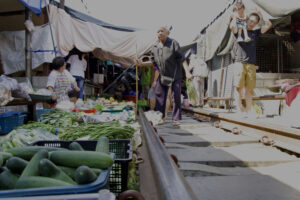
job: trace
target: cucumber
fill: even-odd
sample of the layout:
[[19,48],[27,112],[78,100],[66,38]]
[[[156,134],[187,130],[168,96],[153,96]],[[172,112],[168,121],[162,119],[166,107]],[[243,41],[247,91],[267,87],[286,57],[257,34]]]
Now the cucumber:
[[91,168],[92,172],[93,171],[98,177],[99,175],[100,174],[102,170],[100,169],[95,168]]
[[27,165],[23,172],[22,173],[20,178],[22,179],[22,178],[30,176],[39,176],[39,164],[40,160],[45,159],[43,158],[48,158],[48,152],[45,150],[40,150],[39,152],[35,154]]
[[1,155],[3,159],[3,163],[8,159],[13,156],[11,153],[5,152],[0,152],[0,156]]
[[96,147],[96,152],[102,152],[108,154],[109,154],[109,139],[106,137],[101,137],[98,141]]
[[[70,177],[74,180],[75,180],[75,175],[76,169],[74,168],[61,166],[57,166],[62,170]],[[94,168],[90,168],[98,177],[99,175],[100,174],[102,170],[100,169]]]
[[105,169],[109,167],[113,164],[113,160],[110,156],[106,154],[101,152],[87,151],[55,151],[50,153],[50,160],[56,164],[57,165],[76,168],[82,165],[85,165],[89,167],[94,168]]
[[21,158],[17,157],[12,157],[10,158],[6,161],[6,167],[12,172],[17,174],[21,174],[26,167],[28,163],[29,162]]
[[77,142],[73,142],[69,145],[69,149],[72,150],[84,151],[84,150],[81,145]]
[[68,150],[66,149],[54,147],[35,146],[29,146],[27,147],[19,147],[6,150],[14,156],[19,157],[26,160],[30,160],[36,153],[42,149],[47,150],[49,152],[53,151],[57,151]]
[[0,190],[10,189],[14,189],[19,177],[11,172],[7,168],[3,167],[1,167],[0,170]]
[[19,189],[38,188],[48,187],[67,186],[72,186],[72,184],[59,180],[51,178],[38,176],[30,176],[22,178],[21,178],[17,181],[15,189]]
[[81,166],[76,169],[75,177],[75,181],[79,184],[81,185],[84,184],[88,184],[94,182],[97,178],[97,176],[89,167],[85,166]]
[[74,168],[62,166],[56,166],[59,168],[64,171],[65,175],[66,174],[74,180],[75,180],[75,175],[76,169]]
[[41,176],[44,176],[67,182],[71,184],[76,184],[64,171],[57,167],[54,163],[47,159],[42,159],[39,163],[39,171]]

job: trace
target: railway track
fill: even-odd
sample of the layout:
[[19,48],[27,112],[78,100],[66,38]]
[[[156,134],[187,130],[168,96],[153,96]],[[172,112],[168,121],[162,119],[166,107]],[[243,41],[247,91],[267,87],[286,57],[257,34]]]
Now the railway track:
[[[250,121],[246,122],[240,119],[232,119],[231,117],[191,110],[186,110],[180,125],[173,124],[169,116],[164,124],[156,126],[157,134],[140,110],[140,120],[144,134],[143,136],[145,147],[143,154],[148,161],[140,167],[141,191],[147,199],[220,199],[224,200],[247,199],[277,199],[299,199],[300,193],[300,163],[298,146],[299,142],[297,133],[290,130],[278,129],[274,127],[262,127]],[[176,165],[170,155],[178,161]]]

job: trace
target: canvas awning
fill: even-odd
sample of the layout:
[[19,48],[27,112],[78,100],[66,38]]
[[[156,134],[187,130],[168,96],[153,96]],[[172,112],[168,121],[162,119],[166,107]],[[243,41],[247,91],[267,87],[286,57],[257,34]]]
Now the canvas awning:
[[83,52],[93,52],[95,56],[102,60],[109,60],[127,67],[131,65],[137,53],[140,55],[144,53],[152,46],[157,39],[154,31],[140,31],[140,30],[133,32],[121,31],[103,27],[93,23],[80,20],[81,19],[74,18],[64,10],[50,4],[50,17],[54,30],[57,45],[60,52],[65,55],[75,47]]

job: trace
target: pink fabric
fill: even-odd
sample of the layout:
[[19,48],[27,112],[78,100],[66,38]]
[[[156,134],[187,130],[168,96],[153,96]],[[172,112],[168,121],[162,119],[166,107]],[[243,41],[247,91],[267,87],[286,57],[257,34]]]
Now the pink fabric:
[[289,107],[293,101],[297,96],[300,91],[300,85],[296,85],[296,86],[290,89],[289,90],[286,94],[285,99],[286,99],[286,103]]

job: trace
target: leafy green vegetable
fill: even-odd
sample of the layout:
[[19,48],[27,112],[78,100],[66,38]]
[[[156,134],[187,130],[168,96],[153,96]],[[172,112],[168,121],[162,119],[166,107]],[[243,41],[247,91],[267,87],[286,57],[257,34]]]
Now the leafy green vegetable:
[[189,98],[189,99],[192,104],[197,105],[199,101],[196,89],[195,88],[191,81],[190,82],[187,78],[186,80],[187,93]]
[[98,139],[101,137],[105,136],[109,138],[110,139],[121,139],[132,138],[133,134],[134,134],[134,130],[132,127],[128,126],[121,126],[121,124],[117,121],[113,121],[115,122],[109,122],[98,124],[86,124],[79,126],[75,128],[71,128],[67,130],[62,134],[60,135],[60,139],[67,140],[75,140],[82,137],[89,136],[90,139]]

